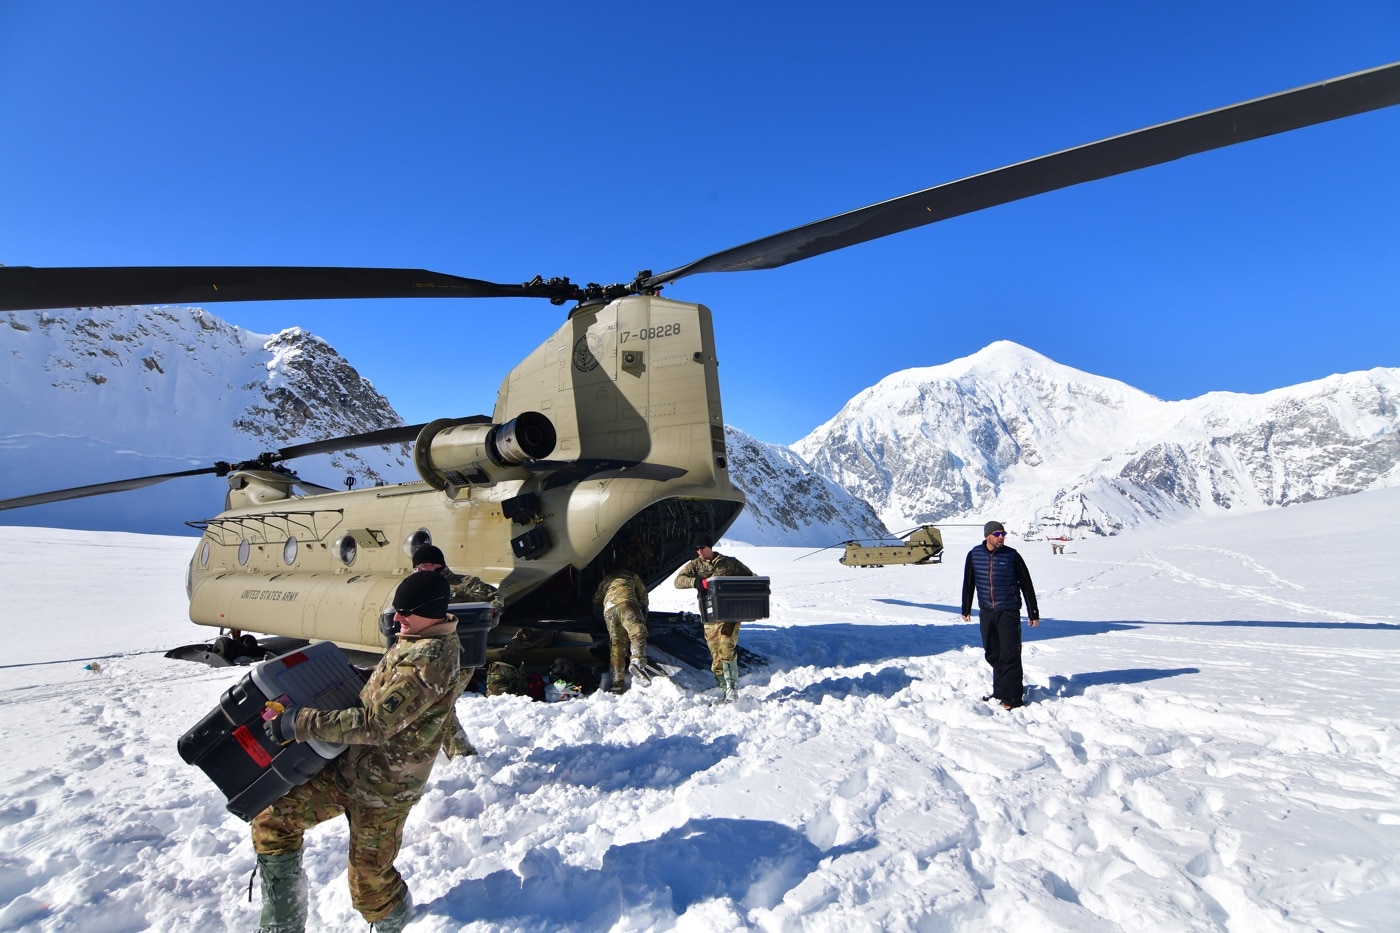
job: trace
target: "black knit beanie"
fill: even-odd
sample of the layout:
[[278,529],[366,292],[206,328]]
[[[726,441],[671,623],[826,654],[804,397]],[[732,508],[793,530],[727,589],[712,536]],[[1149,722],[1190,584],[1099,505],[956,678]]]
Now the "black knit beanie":
[[412,564],[416,567],[425,563],[433,563],[443,565],[447,564],[442,551],[435,545],[428,544],[417,548],[412,554]]
[[395,610],[405,615],[414,614],[432,619],[442,619],[446,617],[450,593],[450,588],[446,579],[435,571],[418,571],[405,578],[397,588],[393,600]]

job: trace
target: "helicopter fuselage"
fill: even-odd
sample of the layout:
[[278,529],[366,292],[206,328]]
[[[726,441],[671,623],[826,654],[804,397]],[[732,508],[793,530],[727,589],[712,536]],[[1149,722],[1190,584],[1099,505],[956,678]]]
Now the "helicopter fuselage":
[[935,526],[925,525],[916,529],[905,537],[903,545],[891,545],[862,546],[856,541],[846,542],[844,554],[839,558],[839,562],[847,566],[878,567],[888,564],[922,564],[941,563],[944,549],[941,532]]
[[[417,547],[428,542],[440,547],[453,570],[474,574],[500,588],[506,623],[575,622],[586,628],[595,614],[591,600],[596,583],[615,567],[628,566],[654,587],[692,556],[688,543],[696,530],[722,535],[743,508],[744,495],[730,483],[710,311],[705,307],[648,295],[578,307],[555,333],[508,374],[500,388],[492,416],[437,420],[423,428],[413,449],[421,481],[297,497],[290,480],[275,471],[243,470],[232,473],[226,511],[206,521],[189,569],[190,618],[201,625],[311,640],[327,639],[349,647],[382,650],[378,624]],[[451,373],[444,373],[443,395],[450,395]]]

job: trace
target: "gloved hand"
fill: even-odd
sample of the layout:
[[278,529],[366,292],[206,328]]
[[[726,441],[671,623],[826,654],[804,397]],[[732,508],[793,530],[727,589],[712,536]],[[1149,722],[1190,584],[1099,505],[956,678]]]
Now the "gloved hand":
[[289,703],[289,698],[285,696],[276,700],[267,701],[264,713],[264,730],[270,740],[279,745],[286,745],[296,741],[295,732],[295,720],[297,707]]
[[694,582],[694,588],[698,591],[706,589],[707,585],[706,578],[697,577]]
[[702,589],[708,590],[709,578],[703,578],[701,581]]

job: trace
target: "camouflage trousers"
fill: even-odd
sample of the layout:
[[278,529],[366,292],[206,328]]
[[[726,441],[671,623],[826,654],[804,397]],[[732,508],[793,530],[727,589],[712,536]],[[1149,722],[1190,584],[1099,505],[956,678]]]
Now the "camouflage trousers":
[[250,824],[255,852],[261,855],[284,855],[301,850],[305,829],[345,814],[349,824],[349,851],[348,880],[353,905],[367,922],[375,923],[404,901],[408,893],[406,884],[393,864],[401,845],[404,825],[416,800],[383,808],[367,807],[350,797],[335,784],[332,765],[306,783],[295,787],[284,797],[257,815]]
[[737,621],[717,623],[708,623],[703,626],[705,640],[712,656],[712,670],[718,681],[722,676],[724,663],[737,661],[737,653],[740,625]]
[[486,696],[515,695],[528,695],[528,684],[524,673],[518,668],[504,661],[491,662],[487,670],[486,681]]
[[[614,672],[625,671],[628,666],[632,645],[639,645],[644,651],[648,635],[644,614],[636,601],[626,601],[605,608],[604,617],[610,638],[610,655],[611,667]],[[645,657],[641,657],[636,660],[644,661]]]

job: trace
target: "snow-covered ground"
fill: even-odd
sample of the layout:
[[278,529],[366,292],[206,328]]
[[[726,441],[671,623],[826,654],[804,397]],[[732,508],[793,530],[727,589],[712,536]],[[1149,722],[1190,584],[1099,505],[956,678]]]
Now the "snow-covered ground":
[[[409,824],[400,863],[421,909],[410,930],[1238,930],[1394,930],[1400,902],[1400,539],[1400,489],[1075,543],[1055,558],[1045,542],[1019,542],[1035,577],[1046,621],[1026,636],[1030,705],[1009,714],[979,701],[990,682],[973,627],[957,618],[962,557],[977,531],[949,528],[948,565],[848,570],[831,551],[737,547],[731,551],[775,583],[772,619],[745,626],[742,642],[770,662],[745,678],[737,705],[714,706],[699,672],[626,694],[549,704],[514,698],[463,698],[458,708],[481,755],[440,764]],[[0,669],[0,929],[33,931],[252,930],[258,919],[246,891],[253,858],[248,832],[204,773],[180,761],[175,742],[243,672],[164,659],[162,650],[209,634],[184,622],[183,574],[192,539],[0,527],[0,575],[10,618]],[[363,930],[345,891],[345,827],[336,821],[308,834],[314,929]],[[652,596],[655,609],[690,609],[690,594],[664,586]]]

